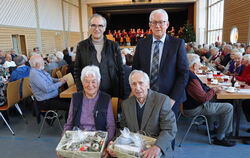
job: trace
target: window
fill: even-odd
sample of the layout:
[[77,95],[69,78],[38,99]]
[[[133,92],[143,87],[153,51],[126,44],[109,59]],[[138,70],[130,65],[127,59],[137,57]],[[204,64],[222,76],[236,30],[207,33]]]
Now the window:
[[214,42],[218,41],[222,42],[222,35],[223,27],[224,9],[224,0],[207,0],[209,1],[208,6],[209,6],[208,9],[208,44],[214,43]]

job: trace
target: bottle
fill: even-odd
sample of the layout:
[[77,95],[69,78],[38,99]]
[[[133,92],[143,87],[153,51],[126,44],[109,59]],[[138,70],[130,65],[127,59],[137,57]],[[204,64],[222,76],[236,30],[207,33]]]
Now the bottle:
[[233,87],[234,87],[236,82],[235,75],[233,75],[231,80],[232,86]]

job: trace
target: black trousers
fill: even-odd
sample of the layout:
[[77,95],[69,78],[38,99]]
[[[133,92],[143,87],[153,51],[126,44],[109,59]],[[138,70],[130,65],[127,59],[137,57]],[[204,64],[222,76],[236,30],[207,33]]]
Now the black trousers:
[[247,121],[250,122],[250,100],[244,100],[242,104],[243,111],[245,115]]

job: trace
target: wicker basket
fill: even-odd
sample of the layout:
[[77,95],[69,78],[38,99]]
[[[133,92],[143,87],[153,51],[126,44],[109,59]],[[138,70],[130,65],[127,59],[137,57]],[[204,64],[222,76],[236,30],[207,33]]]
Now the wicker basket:
[[[101,133],[105,133],[106,137],[105,135],[104,143],[101,148],[100,152],[96,152],[82,151],[72,151],[61,149],[62,146],[67,142],[66,138],[66,134],[76,132],[74,131],[66,131],[66,132],[60,141],[56,149],[57,153],[58,153],[62,156],[66,158],[100,158],[102,155],[103,149],[104,151],[105,144],[107,137],[108,133],[107,132],[103,132]],[[82,130],[83,134],[96,133],[96,132],[83,131]]]

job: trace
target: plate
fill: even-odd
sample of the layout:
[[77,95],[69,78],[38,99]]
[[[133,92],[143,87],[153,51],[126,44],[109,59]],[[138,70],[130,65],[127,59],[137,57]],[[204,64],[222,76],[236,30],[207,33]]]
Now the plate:
[[233,93],[237,91],[235,90],[233,90],[231,91],[227,89],[226,92]]

